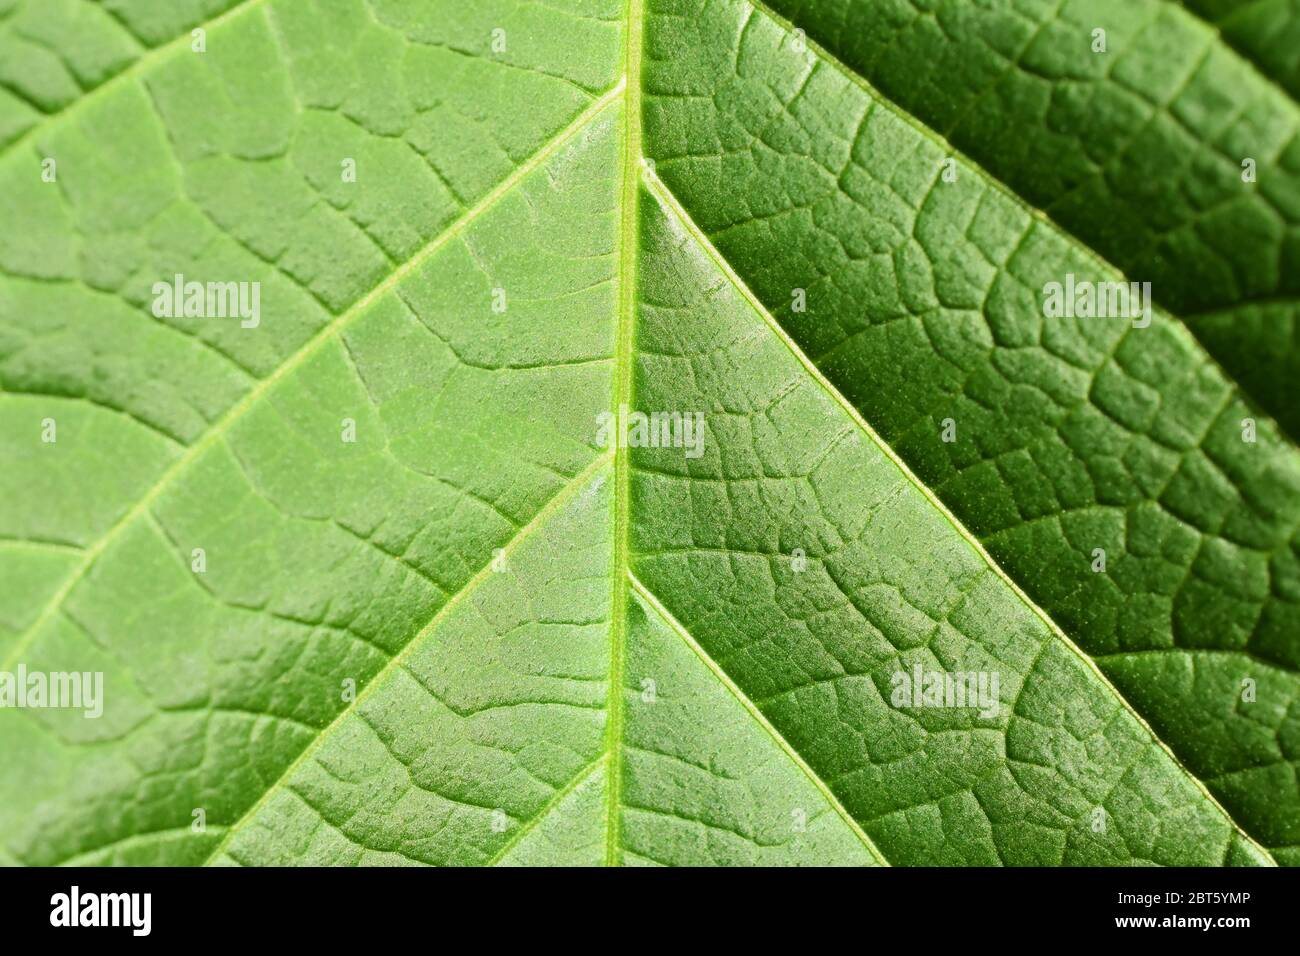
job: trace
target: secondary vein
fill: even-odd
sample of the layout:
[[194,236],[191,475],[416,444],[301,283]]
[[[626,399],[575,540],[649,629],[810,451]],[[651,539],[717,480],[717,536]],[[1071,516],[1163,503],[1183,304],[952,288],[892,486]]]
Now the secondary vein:
[[755,721],[764,728],[790,760],[801,770],[834,811],[865,846],[869,853],[883,865],[890,865],[889,861],[879,850],[857,821],[846,809],[830,788],[753,702],[646,585],[629,570],[628,575],[632,588],[658,615],[669,628],[679,636]]
[[520,825],[512,836],[502,846],[485,865],[489,867],[498,865],[569,796],[581,786],[590,780],[607,762],[609,754],[603,751],[597,758],[580,771],[565,785],[556,791],[543,807],[538,810],[534,816]]
[[[1128,278],[1125,272],[1065,225],[1031,202],[1009,182],[998,177],[953,144],[946,137],[909,111],[828,50],[809,37],[805,40],[807,47],[819,60],[835,70],[866,93],[870,98],[927,138],[939,144],[949,156],[960,159],[964,166],[978,173],[992,188],[1019,207],[1034,220],[1069,238],[1083,255],[1090,259],[1104,271]],[[1157,313],[1174,320],[1169,327],[1191,344],[1218,372],[1223,379],[1240,394],[1250,396],[1248,389],[1228,372],[1216,356],[1209,353],[1181,317],[1163,308],[1157,308]],[[771,20],[788,33],[795,29],[796,25],[770,7],[765,0],[745,0],[751,8]],[[1294,447],[1300,444],[1300,436],[1293,436],[1275,419],[1261,408],[1259,415],[1267,417],[1277,431]],[[1224,308],[1239,308],[1239,302]]]
[[262,4],[266,0],[243,0],[221,14],[205,22],[195,25],[179,36],[147,52],[130,65],[55,112],[44,114],[35,124],[5,146],[0,147],[0,159],[7,157],[57,122],[71,115],[89,103],[97,102],[105,93],[149,69],[157,62],[180,49],[191,40],[193,29],[211,30]]
[[[321,730],[276,780],[259,798],[227,831],[205,862],[210,864],[227,848],[236,833],[254,816],[350,715],[359,709],[363,702],[433,634],[459,604],[493,573],[492,563],[483,566],[467,583],[444,603],[426,625],[419,630],[369,681],[348,705],[340,711],[331,723]],[[606,454],[597,458],[558,492],[538,512],[501,550],[507,558],[539,527],[578,493],[608,464],[610,455]]]
[[720,253],[665,184],[647,170],[645,176],[648,187],[696,241],[751,307],[786,346],[813,379],[943,517],[1025,607],[1043,623],[1050,635],[1062,642],[1110,693],[1187,778],[1209,804],[1216,808],[1240,836],[1251,844],[1268,860],[1273,858],[1264,847],[1251,837],[1209,790],[1205,783],[1187,768],[1169,746],[1110,680],[1091,657],[1042,609],[996,561],[982,543],[920,479],[803,351]]
[[238,420],[277,384],[337,335],[374,302],[461,233],[583,129],[608,105],[622,94],[625,83],[621,82],[586,109],[572,122],[469,210],[345,311],[332,319],[270,375],[256,384],[207,431],[166,469],[151,488],[93,544],[85,550],[82,561],[75,567],[0,665],[0,670],[11,670],[34,640],[41,627],[62,604],[99,555],[211,446],[221,439]]

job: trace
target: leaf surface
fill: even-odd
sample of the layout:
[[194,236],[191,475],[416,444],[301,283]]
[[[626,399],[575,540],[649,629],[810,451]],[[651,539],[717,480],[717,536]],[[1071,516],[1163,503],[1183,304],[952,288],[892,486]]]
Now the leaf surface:
[[[1300,469],[1293,400],[1296,107],[1273,27],[1166,0],[1092,5],[745,0],[222,2],[85,4],[13,4],[0,33],[0,266],[0,670],[103,672],[104,712],[0,707],[0,860],[26,864],[1185,864],[1299,863]],[[1040,290],[1063,275],[1152,282],[1161,307],[1146,329],[1122,319],[1046,319]],[[262,321],[155,316],[152,284],[176,276],[260,282]],[[899,674],[997,674],[996,711],[897,703]],[[600,425],[622,408],[702,418],[701,442],[604,442]],[[1107,24],[1113,59],[1098,66],[1087,46],[1093,19]],[[1259,157],[1256,185],[1236,177],[1238,146]]]

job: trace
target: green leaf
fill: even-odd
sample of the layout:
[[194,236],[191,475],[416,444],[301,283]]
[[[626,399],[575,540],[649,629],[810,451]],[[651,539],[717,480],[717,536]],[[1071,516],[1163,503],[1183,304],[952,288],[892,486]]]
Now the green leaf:
[[[102,707],[0,706],[0,861],[22,864],[1300,864],[1300,462],[1295,425],[1298,110],[1281,43],[1293,21],[1224,3],[797,0],[540,0],[154,3],[17,0],[0,24],[0,536],[0,703],[6,674],[103,674]],[[1153,319],[1048,317],[1043,290],[1066,279],[1152,282]],[[189,315],[157,305],[177,274],[190,281],[260,283],[258,315]],[[667,430],[619,435],[631,412],[659,413]]]

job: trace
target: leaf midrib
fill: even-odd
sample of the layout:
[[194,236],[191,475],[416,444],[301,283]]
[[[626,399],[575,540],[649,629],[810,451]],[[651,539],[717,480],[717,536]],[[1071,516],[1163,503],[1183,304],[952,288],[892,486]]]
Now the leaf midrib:
[[[641,119],[641,64],[644,18],[643,0],[625,0],[623,29],[625,46],[621,84],[625,87],[620,216],[619,312],[618,316],[611,413],[618,422],[621,406],[631,406],[633,373],[637,267],[639,258],[639,215],[640,171],[643,158]],[[616,439],[613,497],[613,552],[611,561],[610,656],[607,692],[605,751],[607,756],[605,865],[617,866],[620,862],[623,707],[629,559],[630,466],[629,449]]]

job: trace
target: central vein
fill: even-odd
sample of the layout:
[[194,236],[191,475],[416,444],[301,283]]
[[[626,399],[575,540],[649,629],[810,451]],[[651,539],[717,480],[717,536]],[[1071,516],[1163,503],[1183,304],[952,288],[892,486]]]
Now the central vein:
[[[625,9],[624,94],[624,134],[622,164],[619,287],[620,291],[612,411],[618,422],[622,407],[631,407],[634,321],[636,302],[636,276],[638,248],[640,170],[642,161],[640,75],[643,21],[642,0],[627,0]],[[620,840],[625,647],[628,592],[628,539],[630,483],[629,451],[620,440],[616,445],[613,494],[614,528],[612,565],[611,640],[606,734],[607,768],[606,865],[615,866],[621,862]]]

